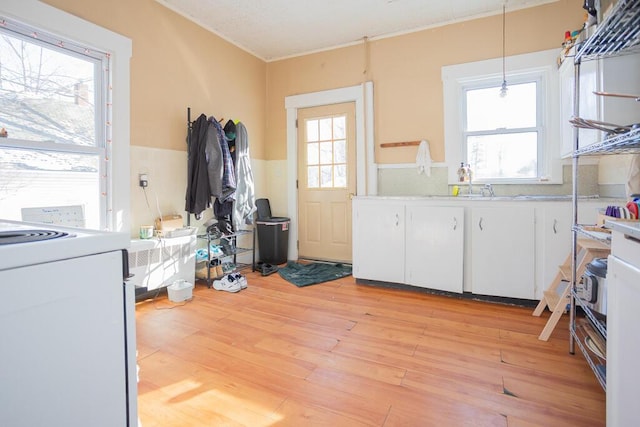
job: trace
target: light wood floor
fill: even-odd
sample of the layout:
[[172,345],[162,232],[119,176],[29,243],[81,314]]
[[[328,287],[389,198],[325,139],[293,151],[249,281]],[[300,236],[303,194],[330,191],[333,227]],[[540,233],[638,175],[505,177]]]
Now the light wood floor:
[[444,297],[417,292],[356,284],[352,277],[298,289],[275,274],[264,278],[249,272],[249,288],[237,294],[216,291],[198,283],[192,301],[183,305],[170,303],[165,296],[137,304],[137,334],[140,366],[139,413],[143,426],[525,426],[603,426],[605,422],[605,395],[581,354],[568,354],[567,315],[563,317],[548,343],[536,340],[550,313],[538,318],[531,315],[533,309]]

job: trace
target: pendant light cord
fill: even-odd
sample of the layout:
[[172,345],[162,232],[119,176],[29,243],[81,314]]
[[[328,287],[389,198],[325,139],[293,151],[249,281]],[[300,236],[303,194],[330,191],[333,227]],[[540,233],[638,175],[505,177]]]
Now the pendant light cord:
[[505,28],[506,20],[506,6],[503,2],[503,32],[502,36],[503,40],[503,71],[503,81],[507,82],[506,81],[506,71],[505,62],[506,48],[505,50],[506,42],[506,32]]
[[503,76],[503,80],[499,94],[503,99],[506,95],[508,90],[507,86],[506,77],[506,64],[505,66],[506,60],[506,0],[503,4],[503,16],[502,31],[503,29],[502,36],[503,40],[502,41],[502,60]]

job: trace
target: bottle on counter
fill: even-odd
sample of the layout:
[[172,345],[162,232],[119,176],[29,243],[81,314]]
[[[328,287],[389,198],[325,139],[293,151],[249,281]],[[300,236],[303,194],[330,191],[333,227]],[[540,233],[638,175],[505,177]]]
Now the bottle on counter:
[[465,167],[463,161],[462,163],[461,161],[460,166],[457,171],[458,179],[459,177],[459,182],[464,182],[467,174],[467,171]]

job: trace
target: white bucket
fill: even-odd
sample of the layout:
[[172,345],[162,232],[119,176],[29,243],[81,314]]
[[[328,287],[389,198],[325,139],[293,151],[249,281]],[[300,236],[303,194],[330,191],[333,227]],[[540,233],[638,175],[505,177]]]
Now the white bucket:
[[169,300],[173,302],[180,302],[192,299],[192,291],[194,286],[193,284],[181,279],[174,282],[170,285],[167,288]]

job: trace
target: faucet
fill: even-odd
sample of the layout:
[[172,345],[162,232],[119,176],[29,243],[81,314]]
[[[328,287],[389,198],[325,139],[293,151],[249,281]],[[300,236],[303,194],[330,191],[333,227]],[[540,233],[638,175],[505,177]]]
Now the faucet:
[[495,196],[494,190],[493,189],[492,184],[488,183],[484,185],[484,186],[481,190],[481,192],[482,196],[486,196],[485,191],[488,193],[488,196],[493,197]]
[[471,169],[469,164],[467,164],[465,171],[466,172],[466,176],[468,180],[468,194],[471,195],[473,191],[472,186],[472,177],[473,173]]

